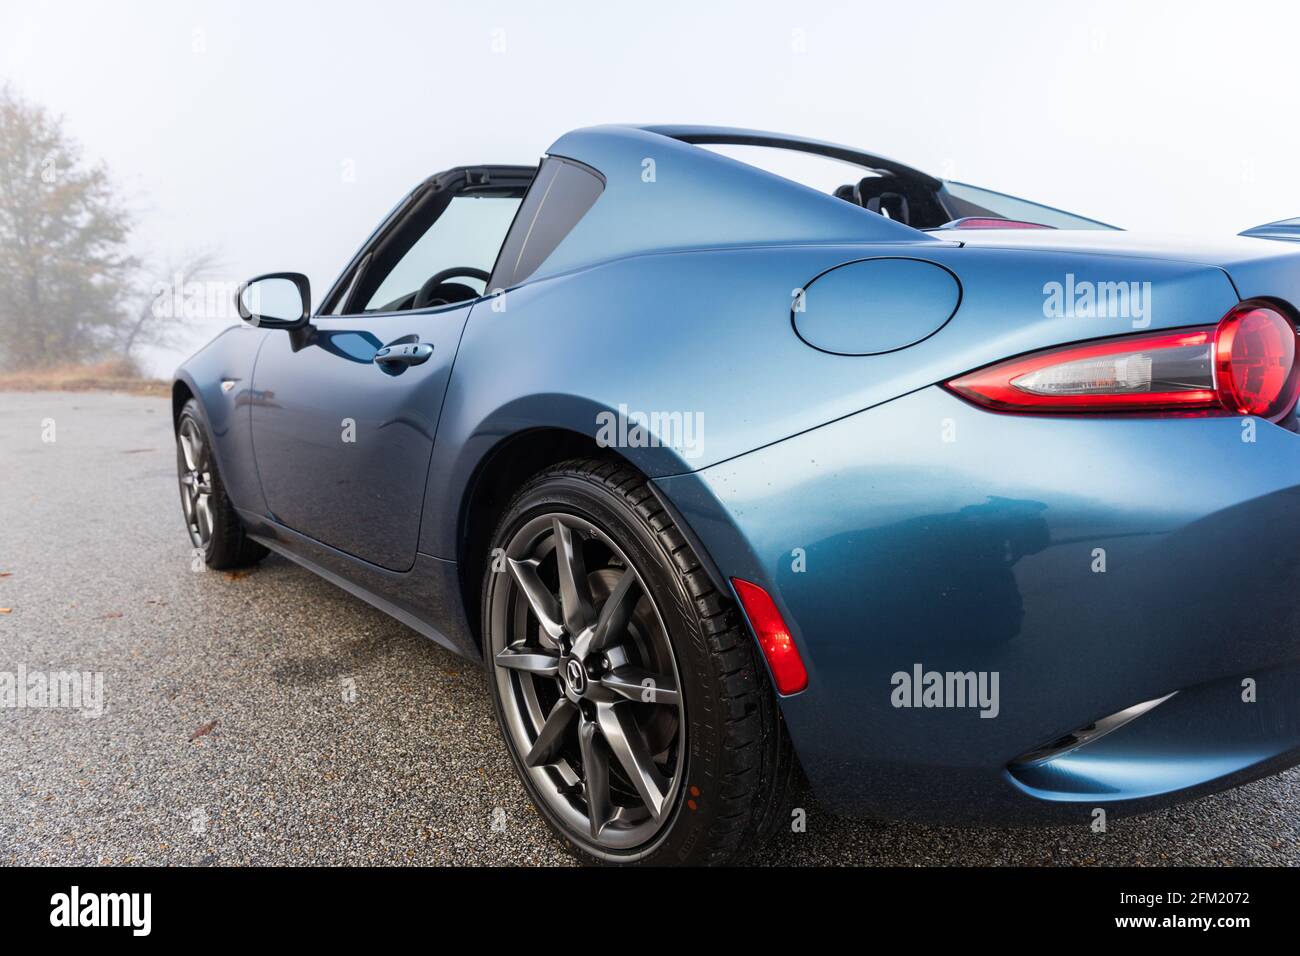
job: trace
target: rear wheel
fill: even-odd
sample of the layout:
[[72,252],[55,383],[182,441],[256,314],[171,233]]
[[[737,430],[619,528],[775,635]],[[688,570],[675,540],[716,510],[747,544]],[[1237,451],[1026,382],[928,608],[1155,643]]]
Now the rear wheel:
[[194,399],[190,399],[182,409],[177,422],[177,466],[183,514],[192,545],[203,552],[205,563],[211,568],[220,570],[244,566],[258,562],[268,553],[266,548],[247,537],[233,505],[226,494],[211,448],[211,443]]
[[526,789],[550,826],[582,857],[600,862],[678,864],[727,862],[780,821],[794,773],[793,757],[765,671],[731,601],[716,590],[696,555],[638,473],[614,461],[581,461],[557,466],[537,476],[514,498],[498,528],[484,588],[485,655],[499,722]]

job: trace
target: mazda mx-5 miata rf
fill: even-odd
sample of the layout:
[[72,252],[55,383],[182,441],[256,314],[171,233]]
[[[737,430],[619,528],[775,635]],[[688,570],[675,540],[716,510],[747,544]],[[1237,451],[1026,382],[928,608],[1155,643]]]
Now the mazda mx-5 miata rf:
[[[391,211],[313,311],[306,277],[282,272],[247,282],[237,297],[244,324],[220,335],[181,367],[173,389],[182,503],[191,539],[214,569],[250,563],[274,549],[486,669],[501,730],[527,792],[548,824],[585,860],[691,864],[731,861],[792,820],[791,795],[802,776],[830,811],[883,818],[974,823],[1077,821],[1143,811],[1271,774],[1300,761],[1300,432],[1296,414],[1300,223],[1286,220],[1208,245],[1137,236],[1076,215],[926,174],[867,152],[794,137],[720,128],[605,126],[563,135],[536,167],[465,166],[428,178]],[[844,163],[850,183],[824,193],[724,155],[726,144],[814,153]]]

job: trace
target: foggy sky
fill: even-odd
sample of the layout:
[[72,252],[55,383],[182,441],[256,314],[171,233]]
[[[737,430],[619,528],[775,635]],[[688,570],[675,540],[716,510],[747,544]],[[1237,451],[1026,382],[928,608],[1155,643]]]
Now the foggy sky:
[[[0,77],[25,97],[60,113],[89,156],[107,161],[138,219],[135,250],[161,258],[203,248],[220,254],[224,281],[282,269],[307,272],[318,297],[391,205],[429,173],[468,163],[532,163],[566,129],[609,122],[718,124],[772,129],[860,146],[942,175],[1033,199],[1132,229],[1219,235],[1300,213],[1293,50],[1300,12],[1284,3],[773,3],[473,3],[126,0],[5,0],[0,7]],[[149,357],[149,372],[164,376],[213,331],[205,326],[189,333],[184,348]]]

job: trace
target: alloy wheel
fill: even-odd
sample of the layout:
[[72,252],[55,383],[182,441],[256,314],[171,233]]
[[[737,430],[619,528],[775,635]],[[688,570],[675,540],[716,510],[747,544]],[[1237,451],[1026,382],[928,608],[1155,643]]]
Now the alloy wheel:
[[686,720],[676,662],[663,619],[643,578],[612,538],[589,520],[570,514],[550,513],[529,520],[508,542],[490,603],[493,667],[507,732],[531,780],[552,813],[599,850],[626,850],[647,844],[665,827],[684,777]]
[[191,540],[194,546],[205,549],[211,539],[214,525],[212,471],[210,453],[200,427],[193,418],[184,417],[178,430],[178,472],[183,511]]

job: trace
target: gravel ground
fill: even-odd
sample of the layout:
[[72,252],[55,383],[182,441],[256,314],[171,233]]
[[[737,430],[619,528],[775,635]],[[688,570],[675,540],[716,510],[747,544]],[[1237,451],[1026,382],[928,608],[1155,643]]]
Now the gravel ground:
[[[0,393],[0,609],[0,672],[77,670],[104,673],[104,713],[93,720],[74,710],[0,710],[0,864],[565,864],[569,859],[526,800],[495,726],[480,666],[460,659],[277,555],[245,573],[194,572],[180,516],[167,400],[102,393]],[[903,865],[1040,864],[1300,864],[1300,770],[1229,792],[1149,816],[1113,821],[1106,835],[1087,829],[953,829],[847,821],[821,813],[809,796],[807,832],[778,837],[756,863]],[[55,442],[41,440],[52,418]],[[344,699],[350,678],[356,699]]]

